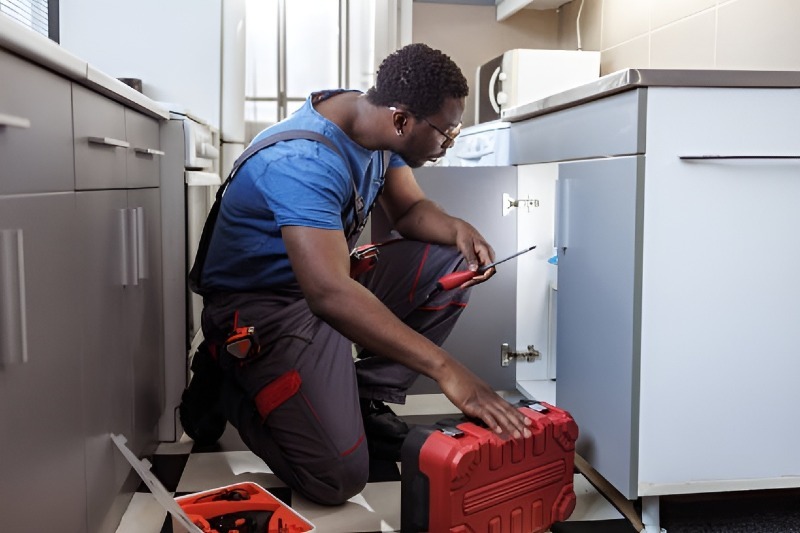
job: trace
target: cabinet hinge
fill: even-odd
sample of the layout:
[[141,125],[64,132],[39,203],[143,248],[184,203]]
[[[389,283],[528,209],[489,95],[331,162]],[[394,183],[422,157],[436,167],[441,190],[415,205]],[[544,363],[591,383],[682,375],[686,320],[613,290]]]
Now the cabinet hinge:
[[503,343],[501,346],[501,366],[505,367],[509,366],[511,360],[514,359],[521,361],[532,362],[537,358],[541,357],[540,352],[532,345],[527,345],[527,351],[517,352],[510,349],[508,343]]
[[529,213],[531,209],[539,207],[540,203],[538,199],[533,199],[529,198],[523,199],[515,199],[507,193],[503,193],[502,201],[503,205],[503,216],[508,215],[512,209],[519,207],[526,206]]

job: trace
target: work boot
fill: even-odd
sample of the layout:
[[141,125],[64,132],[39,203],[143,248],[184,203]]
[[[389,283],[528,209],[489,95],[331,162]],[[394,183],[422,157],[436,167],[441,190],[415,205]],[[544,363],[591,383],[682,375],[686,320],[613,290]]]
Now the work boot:
[[409,431],[408,425],[398,416],[383,401],[361,398],[360,403],[362,418],[370,456],[377,459],[385,459],[393,461],[400,461],[400,451],[403,443]]
[[207,446],[216,443],[224,432],[227,422],[220,405],[220,400],[223,376],[221,369],[209,351],[207,343],[203,341],[198,348],[193,358],[191,366],[193,375],[188,387],[183,392],[179,409],[179,417],[184,430],[189,437],[197,444],[201,446]]

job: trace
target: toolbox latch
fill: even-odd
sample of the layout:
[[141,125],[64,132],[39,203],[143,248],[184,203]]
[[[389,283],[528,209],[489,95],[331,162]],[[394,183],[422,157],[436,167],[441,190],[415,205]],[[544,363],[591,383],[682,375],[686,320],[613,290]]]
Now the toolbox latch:
[[455,438],[459,438],[464,436],[464,432],[454,427],[440,427],[439,430],[444,434],[451,437]]
[[446,435],[455,438],[459,438],[464,436],[464,432],[462,430],[458,429],[457,425],[465,421],[452,418],[446,418],[436,423],[436,429]]
[[542,404],[537,400],[523,399],[518,402],[519,405],[541,413],[549,412],[549,408]]

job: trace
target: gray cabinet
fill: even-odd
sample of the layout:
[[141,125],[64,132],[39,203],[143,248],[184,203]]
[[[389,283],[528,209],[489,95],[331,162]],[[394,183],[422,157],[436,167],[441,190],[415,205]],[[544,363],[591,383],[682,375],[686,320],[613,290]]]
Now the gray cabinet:
[[161,211],[159,189],[155,188],[127,190],[128,213],[133,213],[135,225],[131,248],[135,253],[135,272],[130,273],[129,283],[125,286],[125,316],[126,336],[133,377],[133,436],[129,445],[137,454],[141,455],[153,452],[158,441],[157,425],[164,406],[163,324],[161,258]]
[[157,444],[157,426],[163,403],[160,157],[159,122],[6,52],[0,51],[0,191],[0,463],[0,512],[4,530],[113,533],[138,483],[109,437],[112,432],[125,435],[138,455],[152,452]]
[[129,498],[133,488],[123,486],[130,467],[107,436],[111,432],[128,436],[133,434],[133,366],[129,351],[124,306],[125,257],[130,253],[125,231],[127,227],[127,193],[123,190],[76,192],[81,243],[81,284],[84,288],[82,297],[84,313],[82,328],[84,394],[83,398],[86,423],[86,470],[89,531],[112,531],[127,502],[124,498],[118,503],[118,495],[127,489]]
[[127,179],[126,184],[128,188],[149,187],[159,187],[160,183],[159,175],[160,159],[165,153],[161,150],[160,129],[158,121],[126,108],[125,113],[125,122],[126,140],[130,145],[127,154]]
[[92,189],[123,188],[127,185],[127,154],[131,144],[126,140],[125,117],[125,107],[77,84],[73,84],[73,103],[75,170],[75,188],[79,190]]
[[157,445],[157,423],[163,407],[163,348],[161,257],[160,153],[160,136],[157,122],[76,85],[75,106],[83,115],[75,119],[75,157],[83,162],[76,168],[80,225],[82,283],[87,286],[83,332],[85,355],[83,370],[87,424],[87,475],[90,531],[114,531],[134,488],[125,484],[130,468],[107,436],[112,432],[125,435],[137,455],[152,453]]
[[77,230],[74,192],[0,197],[0,360],[0,506],[4,531],[49,531],[57,520],[59,530],[74,532],[86,531],[85,477],[80,338],[81,292],[77,280],[75,237]]
[[2,85],[0,92],[0,182],[0,195],[7,194],[70,191],[74,189],[71,96],[71,83],[0,49],[0,78]]
[[[491,281],[473,288],[468,306],[442,347],[497,390],[515,390],[515,366],[501,366],[501,344],[507,343],[513,346],[515,341],[516,279],[515,265],[511,262],[498,267],[498,271]],[[516,217],[503,217],[503,192],[516,197],[517,185],[517,170],[511,167],[423,167],[414,171],[420,186],[428,197],[440,205],[451,215],[465,219],[478,229],[493,247],[498,258],[514,253],[517,248]],[[430,379],[421,377],[409,392],[416,394],[440,392],[438,386]]]
[[131,468],[108,438],[110,432],[125,435],[138,455],[152,452],[157,441],[156,426],[162,407],[162,363],[160,345],[161,334],[160,207],[159,189],[149,189],[84,191],[76,193],[82,239],[81,254],[82,277],[87,289],[84,300],[85,316],[83,327],[84,365],[84,410],[87,420],[87,439],[86,444],[89,509],[89,530],[95,532],[113,531],[135,487],[125,484]]

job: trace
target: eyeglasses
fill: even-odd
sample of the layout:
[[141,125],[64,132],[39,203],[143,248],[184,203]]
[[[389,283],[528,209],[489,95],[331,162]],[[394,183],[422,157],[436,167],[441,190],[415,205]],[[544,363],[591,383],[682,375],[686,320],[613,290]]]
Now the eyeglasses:
[[[432,128],[446,138],[441,145],[441,149],[449,149],[454,145],[456,137],[460,134],[462,124],[460,123],[450,130],[450,134],[442,130],[425,118],[420,118]],[[398,111],[398,108],[392,106],[387,107],[393,111]],[[415,116],[411,111],[406,111]]]
[[456,126],[450,130],[452,132],[449,134],[442,130],[425,118],[422,118],[427,124],[446,138],[442,143],[441,146],[442,149],[448,149],[454,145],[456,137],[460,134],[462,124],[460,123]]

